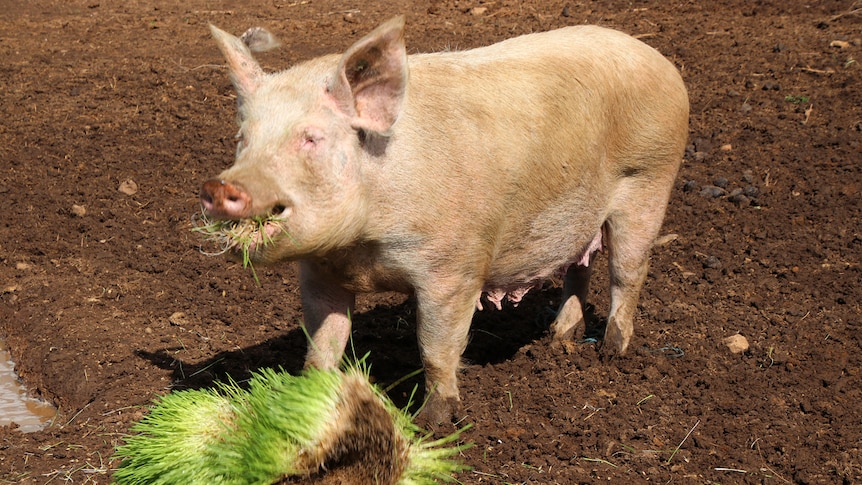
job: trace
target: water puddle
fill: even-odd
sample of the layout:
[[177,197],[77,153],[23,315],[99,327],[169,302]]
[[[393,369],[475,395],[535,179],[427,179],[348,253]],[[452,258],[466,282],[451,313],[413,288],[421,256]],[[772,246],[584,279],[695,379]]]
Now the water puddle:
[[17,423],[21,432],[32,432],[41,429],[55,415],[56,411],[53,406],[40,400],[29,396],[24,388],[18,380],[14,372],[14,366],[9,352],[4,341],[0,339],[0,426]]

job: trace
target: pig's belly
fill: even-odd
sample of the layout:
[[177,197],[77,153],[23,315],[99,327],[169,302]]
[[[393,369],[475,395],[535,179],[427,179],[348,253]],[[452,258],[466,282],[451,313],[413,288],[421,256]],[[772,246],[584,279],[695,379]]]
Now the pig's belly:
[[574,256],[563,260],[562,264],[556,263],[547,264],[506,276],[492,276],[492,281],[486,284],[476,304],[479,310],[483,310],[482,296],[497,309],[502,310],[502,303],[505,299],[516,306],[528,291],[539,286],[545,281],[552,277],[562,277],[571,265],[589,266],[593,254],[602,249],[603,245],[601,229],[584,248]]

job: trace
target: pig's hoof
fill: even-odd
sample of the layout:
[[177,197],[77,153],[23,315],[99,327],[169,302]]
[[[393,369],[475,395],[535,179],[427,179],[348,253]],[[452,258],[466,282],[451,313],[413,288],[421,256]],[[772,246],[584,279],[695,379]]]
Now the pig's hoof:
[[449,397],[442,397],[436,394],[433,394],[415,420],[415,424],[422,428],[437,434],[450,432],[449,428],[461,409],[461,404],[459,398]]
[[600,361],[606,363],[612,362],[618,354],[614,345],[612,344],[609,345],[607,341],[601,341],[598,346],[599,356]]
[[553,344],[556,345],[562,342],[575,340],[575,331],[582,325],[583,319],[579,324],[571,326],[567,328],[561,328],[561,326],[552,326],[552,330],[554,331]]
[[609,341],[606,335],[605,340],[601,341],[598,348],[600,361],[608,363],[625,354],[625,348],[621,349],[619,344],[613,341]]

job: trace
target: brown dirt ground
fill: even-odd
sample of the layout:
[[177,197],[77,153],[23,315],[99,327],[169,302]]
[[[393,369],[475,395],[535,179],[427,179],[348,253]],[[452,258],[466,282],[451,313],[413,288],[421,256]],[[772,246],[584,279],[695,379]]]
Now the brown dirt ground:
[[[809,2],[725,0],[711,2],[452,0],[342,2],[331,0],[245,2],[214,0],[104,2],[99,0],[0,2],[0,192],[6,201],[0,223],[0,326],[26,385],[59,406],[60,416],[46,430],[25,435],[9,427],[0,429],[0,479],[4,483],[107,483],[117,463],[111,453],[154,397],[171,390],[206,386],[229,375],[241,380],[262,366],[300,370],[305,347],[293,265],[259,269],[260,288],[239,264],[201,254],[190,220],[201,182],[232,163],[235,102],[222,60],[205,26],[209,21],[236,33],[260,24],[278,33],[285,46],[260,58],[272,70],[322,53],[339,51],[395,13],[407,13],[409,49],[413,52],[479,46],[528,32],[589,22],[637,34],[680,67],[691,96],[691,144],[670,204],[664,231],[679,237],[656,249],[642,300],[631,353],[610,363],[600,362],[594,344],[578,344],[566,352],[550,349],[547,313],[558,304],[559,290],[550,285],[515,309],[478,313],[460,382],[473,446],[462,457],[474,469],[457,476],[462,483],[568,484],[597,482],[752,483],[862,483],[862,292],[862,163],[861,4],[850,0]],[[374,378],[386,385],[418,368],[412,303],[397,294],[364,297],[354,323],[356,353],[371,352]],[[600,316],[608,311],[607,278],[598,272],[591,297]],[[733,355],[722,340],[739,332],[752,347]],[[390,393],[401,403],[417,377]],[[726,195],[704,195],[704,186],[725,185]],[[132,179],[138,190],[129,196],[117,188]]]

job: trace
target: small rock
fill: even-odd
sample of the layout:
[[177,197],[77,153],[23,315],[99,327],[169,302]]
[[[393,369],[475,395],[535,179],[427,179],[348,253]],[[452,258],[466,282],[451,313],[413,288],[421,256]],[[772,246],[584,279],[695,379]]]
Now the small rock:
[[182,311],[178,311],[170,315],[169,319],[170,325],[181,326],[188,324],[189,320],[186,314]]
[[[261,27],[252,27],[247,30],[240,36],[240,40],[253,52],[265,52],[277,48],[282,44],[268,31]],[[347,15],[351,15],[349,12]]]
[[703,261],[703,265],[705,268],[714,269],[718,269],[721,267],[721,263],[719,259],[717,257],[713,256],[708,256],[704,262]]
[[138,184],[131,179],[128,179],[120,183],[118,190],[123,193],[127,195],[134,195],[138,190]]
[[743,336],[739,334],[736,334],[726,338],[722,341],[728,348],[732,353],[736,354],[744,352],[749,349],[749,344],[747,339]]
[[724,144],[720,146],[720,151],[727,152],[729,152],[733,150],[733,148],[731,144]]
[[752,185],[747,185],[749,186],[744,187],[742,193],[746,196],[751,198],[756,197],[760,194],[760,192],[758,188]]
[[709,185],[703,187],[700,192],[700,195],[711,198],[717,198],[725,195],[727,193],[723,188],[715,186]]
[[745,182],[750,184],[754,182],[755,178],[753,172],[750,170],[746,170],[744,171],[743,172],[743,179]]
[[727,188],[727,187],[729,183],[728,179],[724,177],[718,177],[714,179],[714,185],[721,188]]
[[743,194],[742,189],[735,189],[728,197],[729,201],[736,204],[741,207],[747,207],[751,202],[749,198]]
[[71,213],[78,217],[84,217],[86,214],[86,209],[85,207],[81,205],[73,204],[71,208]]
[[690,192],[696,189],[697,185],[696,181],[693,180],[689,180],[684,183],[682,190],[685,192]]
[[664,246],[678,239],[680,235],[673,233],[667,234],[657,237],[654,242],[654,246]]
[[471,14],[475,16],[480,16],[484,14],[487,10],[487,8],[485,7],[473,7],[470,11]]
[[839,40],[835,40],[831,42],[830,43],[830,47],[835,47],[841,49],[845,49],[849,47],[850,47],[850,43],[846,41]]

